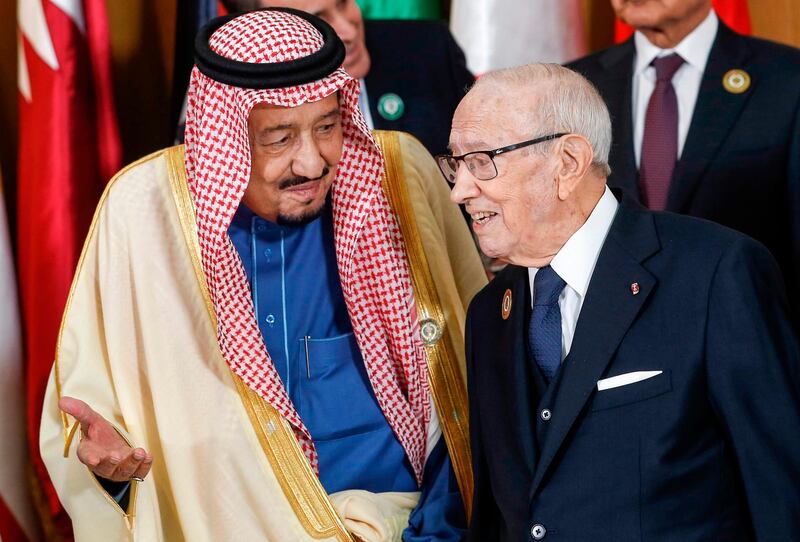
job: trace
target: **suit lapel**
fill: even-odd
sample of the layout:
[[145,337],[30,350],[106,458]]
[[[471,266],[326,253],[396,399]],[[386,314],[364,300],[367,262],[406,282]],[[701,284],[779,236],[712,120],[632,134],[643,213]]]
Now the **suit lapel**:
[[[543,443],[531,490],[531,496],[537,491],[549,467],[609,363],[620,342],[656,285],[656,279],[641,265],[642,261],[660,249],[652,215],[645,212],[633,211],[621,205],[599,257],[581,310],[569,356],[562,367],[557,391],[551,408],[554,414]],[[638,282],[638,293],[634,295],[631,286]]]
[[685,208],[706,170],[713,160],[739,116],[758,82],[753,79],[750,89],[740,94],[729,93],[723,86],[723,78],[730,69],[746,69],[750,52],[747,44],[720,21],[718,32],[708,60],[701,84],[690,127],[681,157],[674,172],[666,209],[677,212],[684,212]]
[[633,145],[632,102],[632,79],[635,51],[632,38],[619,46],[608,50],[599,58],[603,69],[603,79],[596,83],[613,116],[612,121],[613,136],[610,162],[615,165],[608,183],[612,186],[621,188],[626,199],[640,200],[637,182],[638,176]]
[[519,454],[518,459],[532,478],[536,459],[534,428],[532,417],[538,398],[534,397],[534,388],[532,384],[527,353],[527,328],[530,300],[527,268],[511,266],[505,271],[506,281],[501,290],[511,289],[512,305],[508,319],[497,318],[499,325],[497,333],[492,335],[497,337],[497,360],[505,364],[501,370],[497,389],[513,391],[505,394],[497,404],[503,405],[503,411],[499,414],[504,418],[511,418],[508,425],[513,433],[510,438],[514,452]]

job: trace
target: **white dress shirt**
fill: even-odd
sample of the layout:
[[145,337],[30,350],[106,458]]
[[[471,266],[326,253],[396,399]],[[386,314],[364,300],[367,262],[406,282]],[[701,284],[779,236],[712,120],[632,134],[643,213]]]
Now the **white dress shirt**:
[[[562,362],[570,350],[577,322],[598,257],[612,223],[618,207],[618,202],[607,186],[605,191],[586,221],[567,241],[551,261],[550,267],[567,283],[558,300],[561,315],[562,341]],[[533,306],[534,280],[538,268],[528,268],[531,294],[531,306]]]
[[678,155],[676,159],[680,158],[690,125],[704,71],[718,28],[718,18],[712,9],[706,19],[689,34],[674,49],[662,49],[654,45],[639,31],[634,32],[634,42],[636,51],[632,85],[632,108],[634,147],[636,166],[639,167],[647,106],[656,83],[656,69],[649,64],[656,58],[676,53],[684,59],[684,63],[673,76],[672,82],[676,92],[679,118],[678,123]]

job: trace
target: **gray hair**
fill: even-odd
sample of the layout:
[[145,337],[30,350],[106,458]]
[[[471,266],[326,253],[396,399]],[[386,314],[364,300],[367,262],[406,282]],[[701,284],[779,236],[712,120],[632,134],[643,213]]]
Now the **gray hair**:
[[[531,137],[548,133],[567,132],[581,135],[587,138],[592,147],[594,156],[592,164],[607,177],[611,172],[608,160],[612,138],[610,115],[602,98],[594,86],[581,75],[557,64],[536,63],[486,73],[478,79],[473,89],[495,84],[504,90],[513,87],[534,93],[537,100],[535,110],[527,112],[535,125],[541,129],[541,133],[531,134]],[[551,147],[552,141],[538,146],[531,147],[531,152],[546,153]]]

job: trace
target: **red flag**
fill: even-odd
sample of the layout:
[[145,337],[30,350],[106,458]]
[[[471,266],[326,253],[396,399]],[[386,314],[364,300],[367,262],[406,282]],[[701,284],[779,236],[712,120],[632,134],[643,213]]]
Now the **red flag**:
[[16,517],[5,503],[2,497],[0,497],[0,541],[7,542],[28,542],[30,539],[22,529]]
[[[19,45],[19,91],[18,230],[19,274],[25,341],[29,444],[38,478],[46,482],[47,473],[37,451],[42,399],[53,360],[61,317],[82,244],[104,184],[120,166],[121,149],[113,104],[111,82],[109,33],[104,0],[18,0]],[[62,509],[52,488],[47,481],[44,487],[51,513],[56,516]],[[69,523],[65,513],[58,527]]]
[[[745,34],[751,34],[751,27],[748,4],[747,0],[712,0],[713,7],[720,19],[738,33]],[[624,41],[632,35],[634,31],[632,27],[624,23],[620,19],[615,19],[615,42],[619,43]]]

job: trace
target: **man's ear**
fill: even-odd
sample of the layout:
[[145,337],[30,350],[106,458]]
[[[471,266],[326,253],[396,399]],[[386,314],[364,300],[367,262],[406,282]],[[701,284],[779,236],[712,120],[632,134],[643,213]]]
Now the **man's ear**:
[[577,134],[567,134],[560,139],[557,149],[560,161],[556,176],[558,188],[558,196],[561,201],[566,200],[578,187],[585,177],[591,166],[593,159],[593,152],[591,144],[584,136]]

